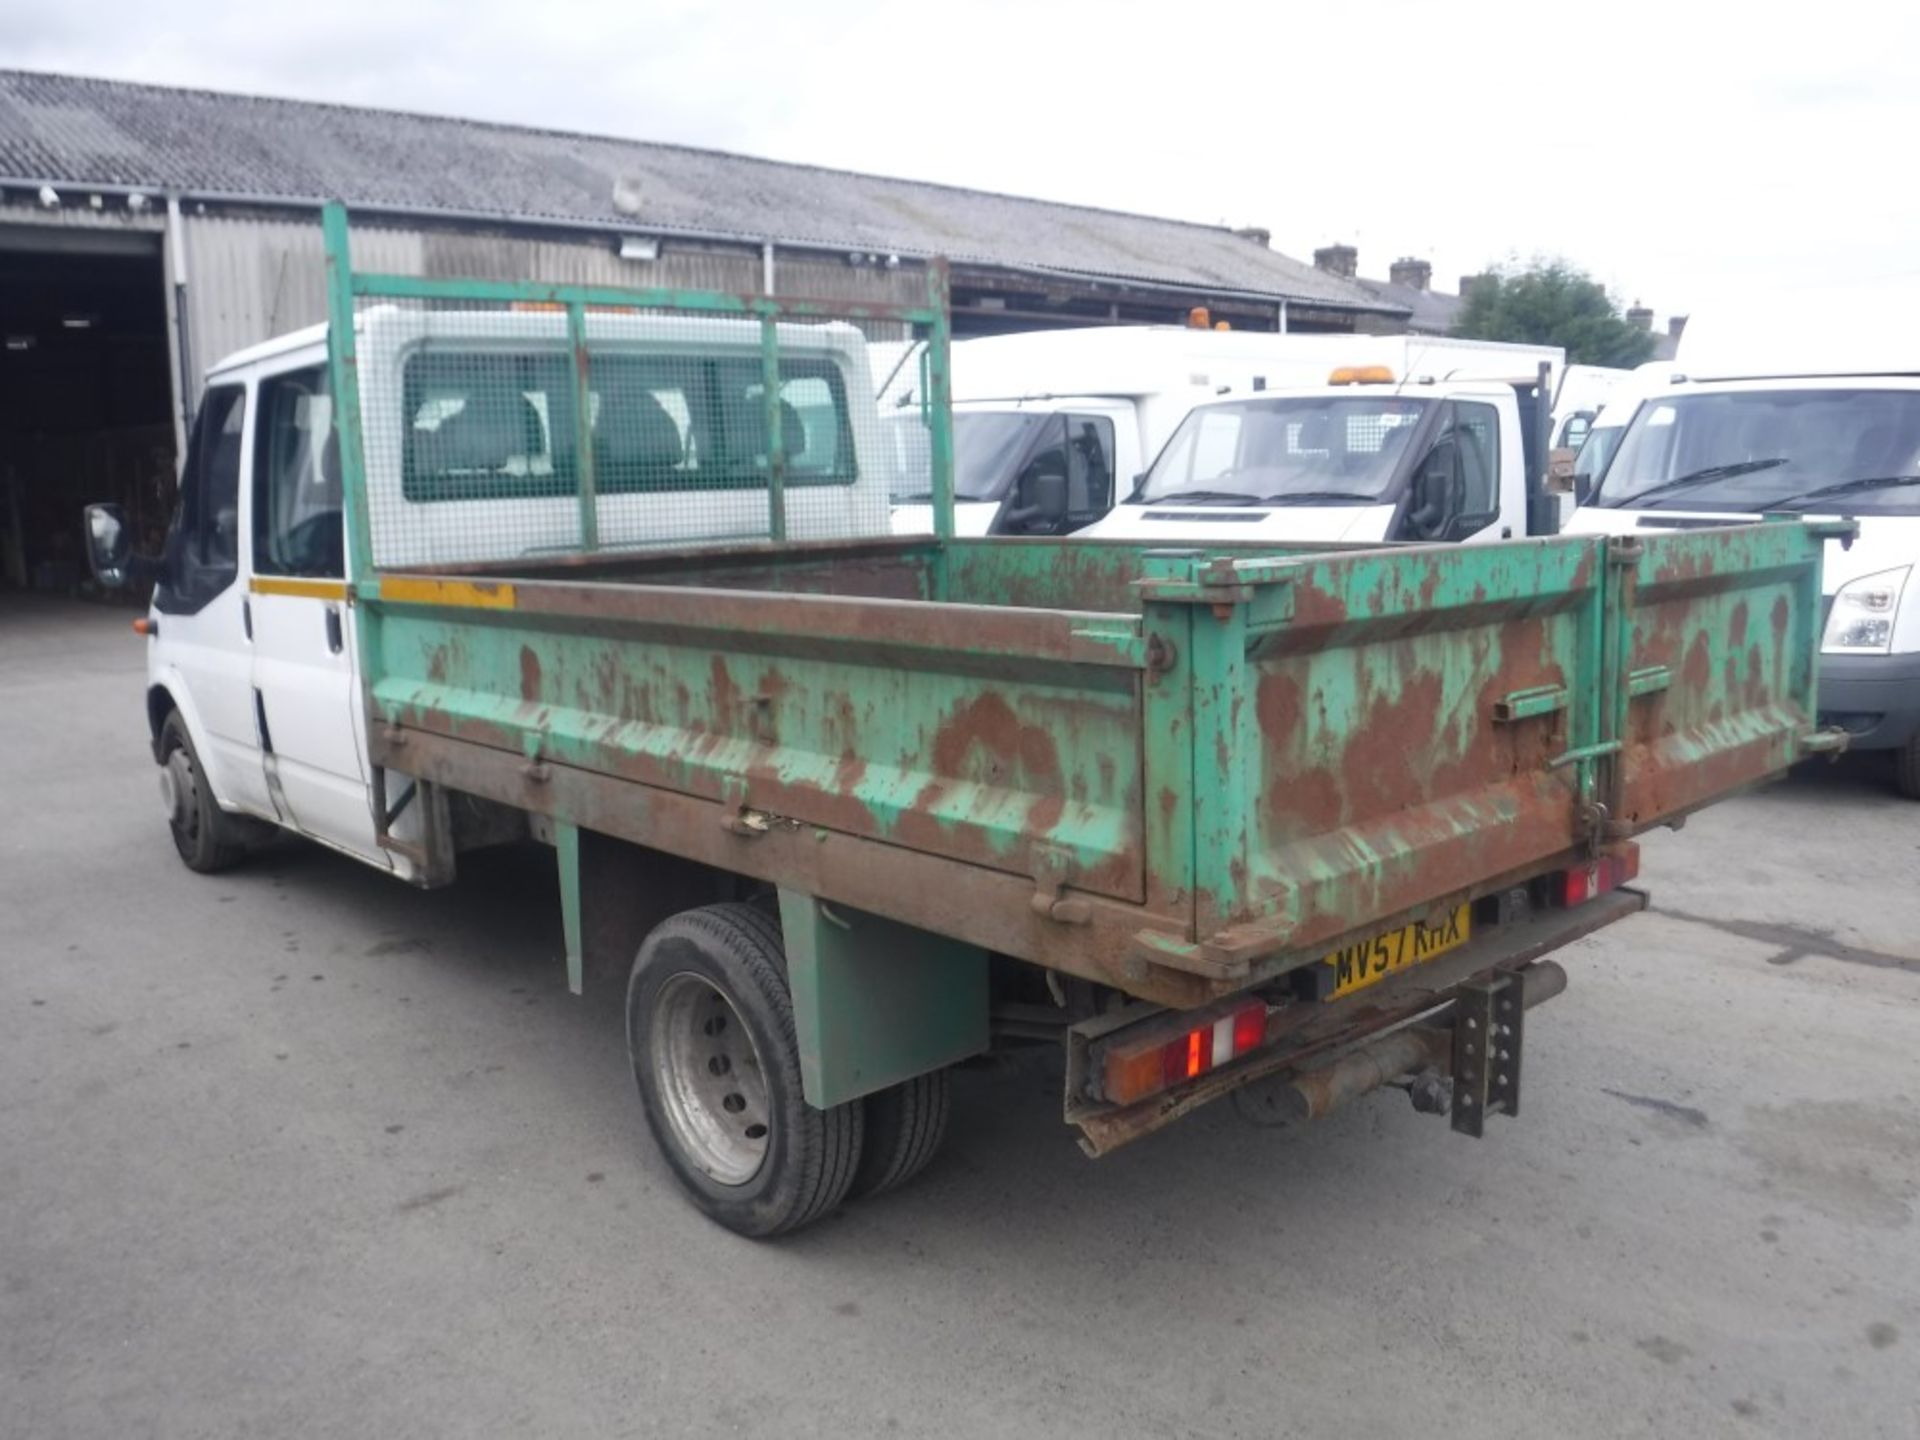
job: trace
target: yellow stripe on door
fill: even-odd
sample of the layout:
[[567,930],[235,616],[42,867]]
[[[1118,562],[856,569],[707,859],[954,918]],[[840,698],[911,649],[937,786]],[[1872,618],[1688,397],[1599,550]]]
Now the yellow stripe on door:
[[339,580],[254,576],[249,584],[253,594],[274,595],[344,602],[347,592],[346,582]]

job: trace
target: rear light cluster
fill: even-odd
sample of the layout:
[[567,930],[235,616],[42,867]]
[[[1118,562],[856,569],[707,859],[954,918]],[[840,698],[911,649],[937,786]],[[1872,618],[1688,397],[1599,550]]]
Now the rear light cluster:
[[1550,893],[1553,903],[1571,907],[1590,901],[1635,879],[1638,873],[1639,853],[1637,845],[1629,843],[1621,846],[1617,852],[1550,876]]
[[1136,1038],[1122,1038],[1105,1051],[1101,1071],[1104,1099],[1123,1106],[1194,1079],[1260,1047],[1264,1043],[1267,1011],[1266,1002],[1253,998],[1218,1016],[1171,1036],[1162,1028]]

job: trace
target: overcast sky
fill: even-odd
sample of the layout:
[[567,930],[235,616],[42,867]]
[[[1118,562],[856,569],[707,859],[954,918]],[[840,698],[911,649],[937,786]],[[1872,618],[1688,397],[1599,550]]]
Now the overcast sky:
[[1512,256],[1560,254],[1661,315],[1752,303],[1756,294],[1835,282],[1920,291],[1920,188],[1907,150],[1920,128],[1920,4],[1731,4],[1629,0],[1339,4],[1059,3],[868,4],[861,0],[642,0],[334,0],[315,6],[263,6],[256,0],[98,0],[55,7],[38,0],[0,0],[0,61],[11,66],[383,106],[689,144],[1199,220],[1270,227],[1276,248],[1301,258],[1334,239],[1359,245],[1363,273],[1380,276],[1398,254],[1430,257],[1438,286]]

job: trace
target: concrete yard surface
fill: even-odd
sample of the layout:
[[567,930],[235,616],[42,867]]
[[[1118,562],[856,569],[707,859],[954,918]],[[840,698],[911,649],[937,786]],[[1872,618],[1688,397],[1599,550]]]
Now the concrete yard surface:
[[566,995],[551,854],[535,848],[470,856],[452,890],[422,894],[331,853],[290,841],[226,876],[189,874],[169,844],[144,730],[142,652],[124,610],[11,600],[0,611],[0,1436],[20,1437],[546,1435],[1793,1436],[1914,1437],[1920,1415],[1920,806],[1894,798],[1872,757],[1812,769],[1647,839],[1642,876],[1656,907],[1564,952],[1570,991],[1528,1018],[1523,1114],[1468,1142],[1389,1091],[1302,1133],[1262,1125],[1260,1105],[1224,1103],[1105,1161],[1084,1160],[1060,1122],[1058,1061],[1038,1051],[960,1071],[949,1146],[920,1181],[779,1243],[748,1243],[706,1221],[682,1200],[644,1128],[625,1054],[618,992]]

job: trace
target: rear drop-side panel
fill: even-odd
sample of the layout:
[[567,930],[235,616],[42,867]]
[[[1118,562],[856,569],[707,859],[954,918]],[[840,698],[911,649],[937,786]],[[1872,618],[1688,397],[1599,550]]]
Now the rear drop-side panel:
[[1215,875],[1211,893],[1226,901],[1201,927],[1271,924],[1287,949],[1320,945],[1481,885],[1496,876],[1543,867],[1576,844],[1579,767],[1554,761],[1593,739],[1600,685],[1603,585],[1598,547],[1591,541],[1553,540],[1484,547],[1366,552],[1291,566],[1289,617],[1249,637],[1235,748],[1244,759],[1239,823],[1246,874]]
[[1794,522],[1642,537],[1620,559],[1614,615],[1625,648],[1624,683],[1613,695],[1622,747],[1611,801],[1617,826],[1635,832],[1777,775],[1797,760],[1815,722],[1815,630],[1820,612],[1821,533]]

